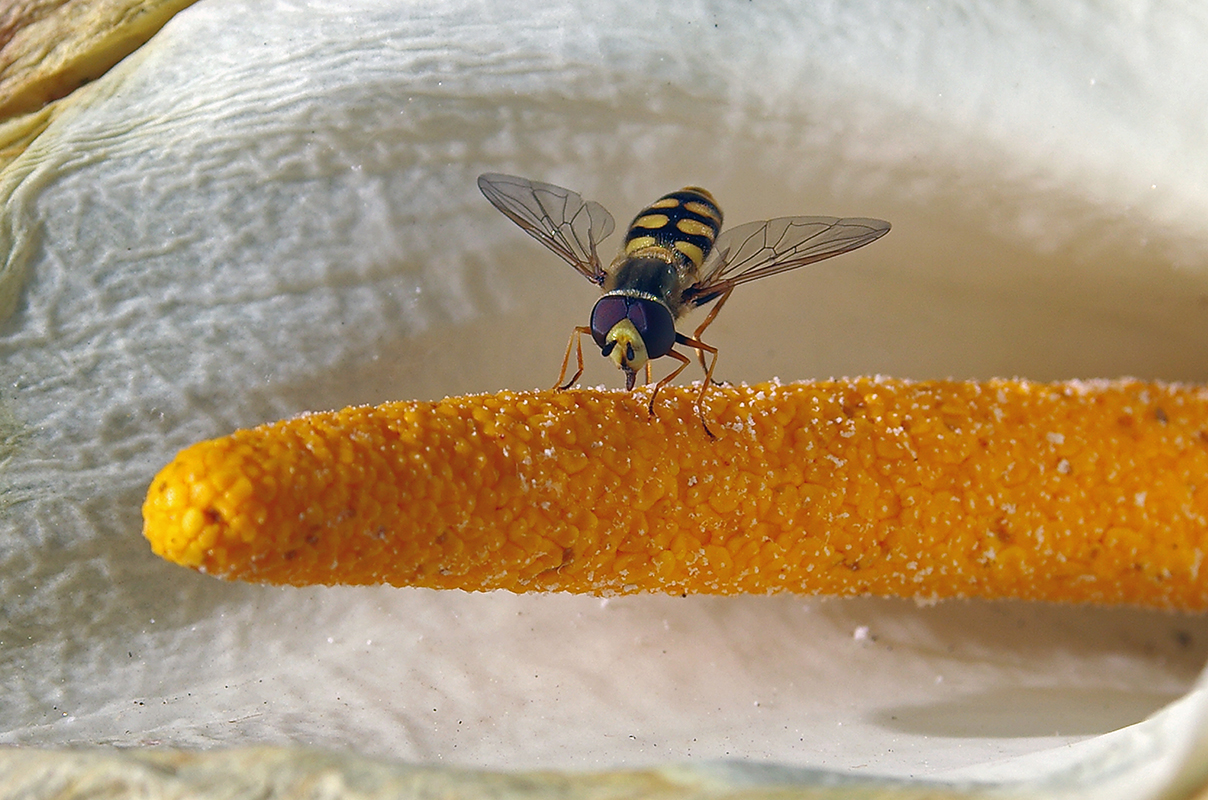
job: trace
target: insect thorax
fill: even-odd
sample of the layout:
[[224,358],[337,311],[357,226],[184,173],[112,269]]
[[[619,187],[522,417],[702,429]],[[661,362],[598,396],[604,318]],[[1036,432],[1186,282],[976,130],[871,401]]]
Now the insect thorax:
[[606,293],[615,292],[622,292],[628,295],[638,295],[651,297],[667,304],[681,289],[681,268],[665,251],[652,254],[640,254],[635,257],[619,256],[608,272],[603,288]]

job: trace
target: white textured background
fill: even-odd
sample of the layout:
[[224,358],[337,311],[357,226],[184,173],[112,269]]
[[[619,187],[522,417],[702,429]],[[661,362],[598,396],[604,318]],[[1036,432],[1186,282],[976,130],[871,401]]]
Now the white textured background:
[[[857,253],[741,290],[710,330],[724,380],[792,379],[878,372],[903,377],[1141,378],[1208,381],[1208,61],[1208,18],[1197,3],[857,3],[423,2],[301,3],[204,0],[177,17],[148,46],[90,87],[1,183],[0,292],[18,292],[18,310],[0,333],[0,744],[307,744],[432,763],[520,767],[603,767],[729,756],[892,776],[997,775],[1027,753],[1059,765],[1069,745],[1138,721],[1191,688],[1208,652],[1208,624],[1200,616],[1003,603],[914,604],[887,600],[523,597],[380,589],[279,589],[219,583],[154,559],[140,536],[139,504],[153,473],[189,442],[310,408],[552,384],[570,328],[587,320],[594,289],[487,205],[473,184],[480,171],[507,171],[564,185],[606,204],[622,224],[644,203],[687,182],[709,186],[733,223],[786,214],[874,215],[894,222],[890,236]],[[620,376],[593,357],[586,379],[616,386]]]

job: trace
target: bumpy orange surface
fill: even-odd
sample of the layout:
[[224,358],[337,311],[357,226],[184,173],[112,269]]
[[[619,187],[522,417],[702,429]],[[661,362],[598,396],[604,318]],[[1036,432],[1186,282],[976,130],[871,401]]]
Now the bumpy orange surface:
[[1208,607],[1208,584],[1199,573],[1208,542],[1208,390],[1131,381],[1047,384],[1018,381],[938,382],[860,379],[795,384],[722,387],[709,392],[706,414],[717,440],[709,439],[693,409],[693,387],[666,387],[648,418],[645,392],[582,390],[513,393],[397,403],[307,415],[186,448],[155,478],[144,506],[145,534],[156,554],[225,578],[290,584],[392,584],[474,590],[707,593],[801,593],[1008,597],[1198,609]]

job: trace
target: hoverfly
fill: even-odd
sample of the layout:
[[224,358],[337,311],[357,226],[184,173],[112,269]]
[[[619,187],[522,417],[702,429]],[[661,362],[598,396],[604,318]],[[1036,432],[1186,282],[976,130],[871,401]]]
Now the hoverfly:
[[[889,231],[890,223],[878,219],[799,216],[752,222],[721,232],[722,212],[710,192],[698,187],[687,187],[659,198],[636,215],[627,232],[622,251],[605,267],[596,248],[614,229],[614,219],[604,207],[562,187],[501,174],[483,174],[477,180],[480,190],[497,209],[604,291],[592,310],[590,325],[573,329],[555,388],[566,389],[575,384],[584,370],[581,337],[589,333],[605,357],[611,358],[625,375],[627,390],[633,389],[638,371],[644,370],[646,384],[651,380],[651,360],[666,355],[681,363],[655,385],[648,404],[652,415],[657,392],[690,364],[690,358],[674,348],[678,344],[695,350],[705,375],[695,406],[707,433],[702,404],[717,362],[718,349],[700,340],[736,286],[847,252],[871,243]],[[716,303],[690,338],[677,331],[674,322],[686,312],[712,302]],[[577,368],[570,380],[564,382],[572,349],[576,352]]]

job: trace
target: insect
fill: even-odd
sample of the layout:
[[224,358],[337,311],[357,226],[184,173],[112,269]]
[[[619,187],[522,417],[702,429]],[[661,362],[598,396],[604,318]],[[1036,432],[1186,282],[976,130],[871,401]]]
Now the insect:
[[[712,379],[719,351],[699,338],[722,308],[736,286],[823,260],[869,244],[889,231],[890,223],[878,219],[799,216],[752,222],[721,232],[722,211],[710,193],[700,187],[687,187],[659,198],[637,214],[627,230],[622,251],[607,267],[600,259],[597,246],[614,231],[614,219],[603,206],[559,186],[501,174],[483,174],[477,180],[480,190],[497,209],[604,291],[592,310],[590,325],[573,329],[556,387],[567,390],[583,373],[582,336],[589,333],[605,357],[612,359],[625,375],[627,389],[633,389],[639,370],[651,381],[651,360],[667,355],[681,363],[655,385],[648,404],[652,415],[658,391],[690,364],[690,358],[675,349],[678,344],[695,350],[705,375],[695,407],[708,434],[702,404]],[[711,303],[715,303],[691,337],[678,332],[674,323],[688,311]],[[564,382],[573,348],[578,368],[570,380]]]

